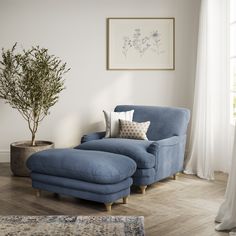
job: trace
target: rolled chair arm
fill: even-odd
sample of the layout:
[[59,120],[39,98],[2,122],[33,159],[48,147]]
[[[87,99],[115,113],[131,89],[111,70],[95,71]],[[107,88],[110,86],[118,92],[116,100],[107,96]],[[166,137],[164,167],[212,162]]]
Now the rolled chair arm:
[[89,141],[101,139],[105,137],[106,132],[104,131],[102,132],[98,132],[87,134],[83,136],[82,135],[81,142],[82,143],[84,143]]
[[184,154],[185,148],[186,139],[186,135],[181,135],[183,136],[175,136],[165,139],[156,141],[150,144],[150,145],[147,150],[150,153],[154,155],[156,159],[155,161],[156,179],[162,179],[172,175],[180,171],[182,171],[183,167]]
[[165,139],[159,140],[152,143],[150,145],[147,150],[150,153],[156,156],[158,152],[159,149],[163,147],[172,146],[178,145],[184,137],[185,136],[175,136]]

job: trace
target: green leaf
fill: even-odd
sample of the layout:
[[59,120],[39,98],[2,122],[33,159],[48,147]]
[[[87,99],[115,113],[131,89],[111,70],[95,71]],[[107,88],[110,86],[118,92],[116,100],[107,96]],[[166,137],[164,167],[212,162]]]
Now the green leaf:
[[2,57],[0,61],[0,98],[5,100],[11,107],[17,109],[24,118],[28,122],[29,128],[34,137],[36,132],[37,132],[38,126],[45,116],[49,114],[49,109],[58,102],[60,92],[65,89],[63,76],[71,69],[67,68],[67,64],[62,62],[58,57],[49,54],[48,49],[39,47],[39,46],[32,47],[28,50],[23,49],[21,53],[16,53],[17,42],[15,43],[11,49],[6,50],[2,48]]

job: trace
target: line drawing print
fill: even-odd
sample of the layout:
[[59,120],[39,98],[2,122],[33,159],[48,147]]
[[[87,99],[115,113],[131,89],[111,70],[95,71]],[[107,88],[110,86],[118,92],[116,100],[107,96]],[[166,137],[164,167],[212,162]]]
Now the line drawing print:
[[132,37],[125,36],[123,39],[122,53],[127,59],[128,54],[130,50],[134,50],[142,57],[146,52],[151,50],[152,52],[157,54],[158,55],[159,55],[166,52],[162,49],[161,36],[161,35],[157,29],[154,30],[149,33],[149,35],[145,35],[143,36],[140,28],[135,28]]

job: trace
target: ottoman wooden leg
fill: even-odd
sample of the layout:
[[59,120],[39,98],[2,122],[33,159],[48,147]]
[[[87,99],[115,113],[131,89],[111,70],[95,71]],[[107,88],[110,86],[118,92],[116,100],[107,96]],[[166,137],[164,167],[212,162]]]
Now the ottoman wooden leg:
[[142,194],[145,194],[147,186],[139,186]]
[[41,190],[37,189],[36,190],[36,197],[40,197],[41,195]]
[[113,203],[105,203],[106,210],[109,212],[111,211],[111,207]]
[[127,204],[128,202],[128,196],[124,197],[123,198],[123,204]]

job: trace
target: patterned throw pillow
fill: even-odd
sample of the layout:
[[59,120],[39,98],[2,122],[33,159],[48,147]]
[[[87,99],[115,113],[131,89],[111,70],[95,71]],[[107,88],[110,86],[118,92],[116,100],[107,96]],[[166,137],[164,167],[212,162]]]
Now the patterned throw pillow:
[[123,120],[120,119],[120,133],[119,137],[121,138],[134,139],[148,140],[146,134],[148,129],[150,125],[150,121],[140,123],[136,122],[129,121]]
[[119,127],[120,127],[119,123],[119,119],[132,121],[133,119],[134,110],[130,110],[132,111],[120,112],[111,112],[103,111],[105,117],[106,127],[106,131],[105,138],[111,138],[118,137],[119,135]]

